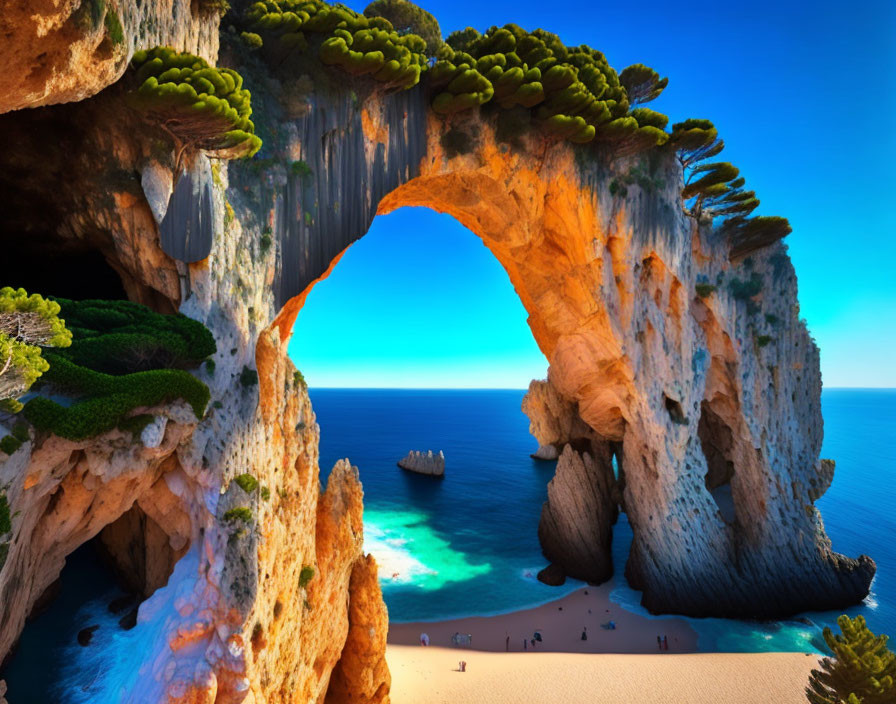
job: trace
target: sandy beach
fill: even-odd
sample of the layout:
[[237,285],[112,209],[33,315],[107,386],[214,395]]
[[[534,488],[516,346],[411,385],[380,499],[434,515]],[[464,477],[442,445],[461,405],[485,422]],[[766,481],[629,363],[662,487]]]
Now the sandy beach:
[[[543,703],[586,704],[805,704],[804,687],[817,658],[800,653],[697,653],[697,635],[685,620],[673,617],[657,619],[631,614],[609,601],[612,583],[584,588],[549,604],[508,614],[434,622],[390,624],[387,658],[392,676],[392,704],[538,704]],[[471,647],[452,647],[451,637],[455,633],[472,635]],[[670,649],[660,652],[656,638],[665,634]],[[431,646],[420,647],[420,633],[429,635]],[[531,639],[537,629],[543,637],[532,650]],[[614,620],[616,630],[604,630],[599,624]],[[459,660],[467,661],[466,672],[458,672]],[[587,629],[587,640],[581,640],[582,629]]]
[[[609,596],[612,586],[610,582],[596,587],[586,587],[555,601],[530,609],[495,616],[466,618],[436,622],[414,623],[390,623],[388,643],[398,645],[419,645],[421,632],[429,635],[431,646],[452,648],[452,634],[459,633],[472,635],[472,650],[500,652],[524,652],[524,638],[527,652],[532,650],[531,641],[536,630],[542,635],[542,641],[535,643],[534,652],[545,651],[571,653],[660,653],[656,636],[666,636],[669,649],[662,654],[697,652],[697,635],[685,620],[677,618],[649,618],[628,612],[610,601]],[[600,625],[612,620],[617,627],[613,630],[606,630]],[[580,638],[584,629],[588,640]]]
[[[458,652],[447,648],[390,645],[387,649],[387,658],[392,676],[391,704],[754,704],[805,704],[804,687],[817,658],[797,653],[718,654],[660,654],[644,655],[618,654]],[[456,671],[461,657],[467,661],[467,672]]]

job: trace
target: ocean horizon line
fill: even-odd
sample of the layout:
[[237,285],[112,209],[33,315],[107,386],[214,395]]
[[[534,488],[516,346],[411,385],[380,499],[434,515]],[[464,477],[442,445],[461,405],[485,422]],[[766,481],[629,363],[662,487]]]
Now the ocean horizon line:
[[[378,390],[387,391],[392,390],[425,391],[443,390],[448,391],[496,391],[501,390],[526,391],[529,387],[480,387],[474,386],[470,387],[440,386],[334,386],[330,385],[324,386],[309,385],[309,390]],[[880,386],[823,386],[823,390],[882,391],[896,391],[896,387]]]

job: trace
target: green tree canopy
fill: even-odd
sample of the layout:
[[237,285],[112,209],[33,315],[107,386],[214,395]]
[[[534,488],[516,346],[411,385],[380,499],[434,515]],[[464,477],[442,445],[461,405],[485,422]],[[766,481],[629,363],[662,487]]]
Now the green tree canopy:
[[213,151],[228,157],[246,157],[254,155],[261,148],[261,141],[254,133],[254,126],[250,119],[252,113],[250,92],[242,87],[242,76],[232,69],[211,67],[205,60],[192,54],[179,52],[167,47],[157,47],[152,49],[137,51],[132,60],[136,86],[127,98],[131,105],[156,122],[173,138],[178,148],[177,167],[184,152],[190,149]]
[[399,35],[415,34],[423,39],[426,44],[426,54],[434,57],[443,44],[440,28],[438,22],[434,16],[422,8],[408,0],[374,0],[365,9],[363,13],[367,18],[379,17],[387,19]]
[[620,82],[626,90],[630,104],[634,106],[652,101],[660,95],[668,84],[668,78],[661,78],[655,70],[643,64],[633,64],[622,71],[619,76]]
[[42,355],[41,347],[66,347],[70,345],[72,337],[63,320],[59,318],[60,306],[54,301],[45,299],[37,294],[28,295],[24,289],[0,288],[0,401],[6,401],[6,407],[15,410],[21,407],[13,402],[26,391],[45,372],[49,369],[49,365]]
[[717,130],[711,121],[704,119],[690,119],[673,124],[670,143],[675,149],[683,168],[687,169],[709,158],[717,156],[724,148],[724,141],[719,138]]
[[[434,89],[433,110],[450,115],[494,100],[501,109],[528,108],[548,133],[572,142],[583,143],[597,139],[610,144],[617,154],[637,151],[664,143],[669,138],[664,129],[668,118],[652,110],[630,111],[631,100],[619,77],[601,52],[586,46],[568,47],[555,34],[539,29],[528,32],[513,23],[500,27],[491,27],[483,35],[471,28],[450,34],[430,74],[430,82]],[[652,90],[658,95],[665,83],[656,76]],[[641,102],[649,97],[639,86]]]
[[722,234],[727,237],[729,244],[729,256],[733,258],[740,257],[772,244],[790,234],[792,229],[787,219],[779,216],[759,216],[749,217],[737,216],[725,222],[721,229]]
[[369,77],[383,84],[386,88],[407,89],[417,84],[426,65],[427,42],[417,34],[409,32],[403,34],[397,31],[386,17],[376,16],[367,17],[341,5],[330,5],[320,0],[262,0],[251,5],[245,15],[243,21],[248,31],[261,37],[265,47],[279,55],[280,62],[292,54],[316,50],[320,59],[324,64],[338,67],[352,75]]
[[739,170],[728,162],[715,162],[700,165],[694,168],[685,180],[685,185],[681,196],[686,200],[693,198],[698,198],[697,205],[701,202],[702,198],[710,194],[718,194],[720,185],[727,187],[728,182],[734,181],[739,176]]
[[822,659],[820,668],[812,671],[806,693],[810,704],[892,704],[896,699],[896,655],[887,648],[888,637],[884,635],[875,635],[868,627],[862,615],[852,619],[844,615],[837,620],[842,634],[835,636],[829,628],[824,629],[824,639],[835,656]]

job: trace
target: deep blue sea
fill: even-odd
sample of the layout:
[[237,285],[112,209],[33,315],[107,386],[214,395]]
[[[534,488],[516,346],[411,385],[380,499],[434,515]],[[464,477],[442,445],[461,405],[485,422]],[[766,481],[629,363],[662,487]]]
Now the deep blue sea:
[[[359,469],[365,493],[365,545],[377,557],[384,594],[392,621],[416,621],[505,612],[554,600],[582,585],[571,580],[558,589],[544,586],[534,576],[545,563],[537,539],[538,520],[554,465],[529,458],[538,445],[528,432],[528,420],[520,409],[523,390],[437,390],[311,389],[311,397],[321,430],[321,467],[324,477],[337,459],[347,456]],[[866,552],[878,562],[878,572],[867,602],[848,613],[863,613],[873,629],[896,636],[896,503],[892,487],[896,482],[896,390],[829,389],[822,393],[825,433],[822,456],[838,462],[833,485],[818,503],[835,550],[853,556]],[[813,651],[818,641],[818,629],[799,622],[759,623],[712,619],[691,619],[703,651]],[[623,515],[615,530],[613,548],[618,577],[611,597],[620,605],[641,613],[640,594],[626,585],[622,572],[632,533]],[[447,478],[439,480],[407,473],[396,466],[397,460],[411,450],[444,450]],[[838,613],[805,614],[819,626],[833,623]]]

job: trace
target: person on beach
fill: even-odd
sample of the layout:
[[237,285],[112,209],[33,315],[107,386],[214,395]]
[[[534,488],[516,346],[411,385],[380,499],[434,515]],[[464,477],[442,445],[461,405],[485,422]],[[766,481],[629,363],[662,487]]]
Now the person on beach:
[[583,641],[587,641],[587,628],[583,626],[583,630],[581,636],[581,640]]
[[427,633],[423,632],[420,636],[420,640],[421,646],[428,646],[430,642],[430,639]]
[[662,643],[664,651],[668,651],[668,642],[666,634],[665,636],[664,634]]
[[509,647],[510,639],[509,635],[506,635],[506,652],[509,652]]
[[660,635],[658,634],[657,636],[658,650],[662,651],[662,639]]

